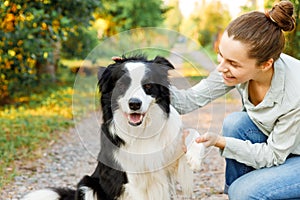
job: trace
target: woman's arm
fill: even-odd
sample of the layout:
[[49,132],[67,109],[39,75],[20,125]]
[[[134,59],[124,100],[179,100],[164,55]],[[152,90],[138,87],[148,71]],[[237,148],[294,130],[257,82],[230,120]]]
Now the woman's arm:
[[207,104],[217,98],[225,94],[235,87],[226,86],[221,75],[217,70],[213,70],[207,78],[202,80],[197,84],[189,89],[185,90],[180,90],[173,86],[171,88],[171,104],[180,114],[184,114],[190,112],[203,106]]

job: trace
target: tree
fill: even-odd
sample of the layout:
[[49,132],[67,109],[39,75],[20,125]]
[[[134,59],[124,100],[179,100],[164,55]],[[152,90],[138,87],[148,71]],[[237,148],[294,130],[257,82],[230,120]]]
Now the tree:
[[231,19],[229,11],[219,0],[212,0],[211,2],[202,4],[203,5],[196,5],[194,10],[189,20],[193,22],[188,26],[193,27],[193,30],[189,29],[189,32],[194,34],[191,37],[198,41],[202,46],[206,46],[212,44],[212,43],[219,34],[219,33],[223,31],[230,21]]
[[179,33],[180,29],[180,26],[182,21],[182,17],[183,17],[179,7],[179,1],[177,0],[170,0],[168,4],[168,6],[171,8],[167,11],[166,16],[166,18],[165,23],[166,27],[172,30],[178,31]]
[[199,38],[200,43],[204,46],[211,43],[219,33],[223,31],[228,24],[231,19],[229,11],[224,6],[220,1],[216,0],[212,1],[208,4],[207,5],[204,10],[204,16],[201,29],[203,33],[208,33],[202,35],[205,37],[201,37],[201,34]]
[[94,48],[99,44],[99,40],[97,37],[97,32],[95,29],[91,27],[87,28],[83,27],[79,27],[79,29],[74,33],[69,34],[69,35],[67,40],[62,42],[61,55],[62,58],[69,59],[77,59],[84,60],[93,49]]
[[145,27],[156,27],[161,25],[164,19],[163,15],[167,10],[163,5],[163,0],[126,0],[128,1],[122,0],[103,0],[103,9],[98,13],[97,18],[101,18],[106,20],[108,24],[107,28],[104,34],[106,36],[110,36],[120,32],[136,28]]
[[55,65],[57,60],[57,51],[53,51],[59,46],[60,40],[66,40],[70,32],[75,32],[79,26],[87,26],[92,18],[92,14],[96,8],[100,6],[100,0],[94,0],[77,1],[69,0],[5,0],[0,2],[0,17],[1,21],[0,38],[1,38],[0,47],[0,102],[8,99],[11,94],[15,92],[22,91],[28,87],[34,85],[40,77],[38,75],[44,70],[51,65],[51,71]]
[[296,28],[291,33],[287,34],[287,44],[285,50],[286,53],[299,59],[300,59],[300,1],[298,0],[291,0],[291,2],[293,2],[295,10],[294,13],[296,21]]

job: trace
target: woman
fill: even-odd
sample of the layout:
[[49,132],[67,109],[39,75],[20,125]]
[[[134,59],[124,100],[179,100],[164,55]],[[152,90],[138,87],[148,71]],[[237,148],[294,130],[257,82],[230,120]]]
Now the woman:
[[266,13],[252,12],[245,14],[232,21],[226,29],[220,42],[218,58],[219,64],[216,70],[211,73],[208,77],[190,89],[182,90],[172,89],[172,104],[181,113],[186,113],[203,106],[234,88],[237,88],[241,95],[243,102],[243,112],[232,113],[224,119],[222,131],[223,136],[211,133],[206,133],[195,140],[199,143],[203,143],[207,146],[214,146],[220,148],[222,156],[226,158],[225,191],[231,200],[256,199],[300,199],[300,88],[300,61],[282,53],[285,43],[283,31],[292,31],[296,25],[293,16],[293,4],[288,1],[282,1]]

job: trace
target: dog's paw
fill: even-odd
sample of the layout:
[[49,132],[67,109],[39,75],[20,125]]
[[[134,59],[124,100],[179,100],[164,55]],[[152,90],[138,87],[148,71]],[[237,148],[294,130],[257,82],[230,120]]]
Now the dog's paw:
[[199,135],[199,134],[196,130],[192,129],[189,129],[189,135],[186,137],[185,142],[186,148],[187,146],[187,151],[185,155],[187,160],[188,165],[189,165],[192,170],[199,170],[201,167],[202,162],[205,152],[205,147],[204,145],[200,143],[196,143],[195,140]]
[[187,150],[186,154],[185,154],[187,161],[188,164],[192,170],[199,170],[201,167],[202,162],[204,155],[205,148],[204,145],[199,143],[193,142],[189,148]]

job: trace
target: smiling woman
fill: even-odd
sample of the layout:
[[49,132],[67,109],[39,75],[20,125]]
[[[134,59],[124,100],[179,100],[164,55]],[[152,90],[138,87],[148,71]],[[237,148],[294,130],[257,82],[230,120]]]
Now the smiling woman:
[[[300,61],[292,57],[282,53],[285,44],[284,31],[292,31],[295,26],[295,20],[293,16],[293,4],[288,1],[282,1],[265,13],[256,11],[244,14],[232,21],[226,29],[220,41],[218,58],[219,64],[216,70],[210,73],[208,77],[188,90],[182,90],[172,89],[172,103],[179,112],[186,113],[205,105],[235,88],[240,92],[243,103],[243,112],[232,113],[224,119],[222,132],[223,136],[209,132],[196,139],[196,141],[205,145],[218,147],[221,151],[221,155],[226,158],[225,188],[224,192],[229,194],[230,200],[241,199],[300,199],[300,191],[299,169],[300,161],[300,91],[295,88],[300,88]],[[280,175],[274,185],[274,174]]]

